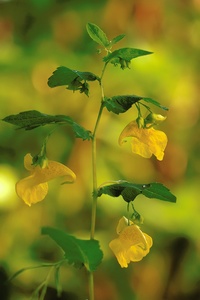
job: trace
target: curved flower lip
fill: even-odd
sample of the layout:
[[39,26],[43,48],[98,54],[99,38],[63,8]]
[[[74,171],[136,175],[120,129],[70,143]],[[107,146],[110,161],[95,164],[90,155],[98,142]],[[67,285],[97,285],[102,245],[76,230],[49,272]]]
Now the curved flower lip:
[[153,128],[138,128],[136,121],[132,121],[124,128],[119,137],[119,145],[121,145],[126,142],[126,138],[131,138],[131,142],[132,152],[138,154],[143,157],[148,158],[149,158],[154,154],[158,160],[162,160],[164,156],[164,151],[166,147],[168,139],[165,133],[161,131],[156,130]]
[[153,243],[151,237],[145,233],[142,232],[139,227],[132,222],[128,222],[127,218],[123,217],[119,220],[119,222],[117,228],[117,232],[119,236],[119,237],[113,240],[108,244],[115,255],[118,261],[118,262],[122,268],[127,268],[129,263],[132,261],[133,262],[137,262],[139,261],[148,254],[151,247]]
[[74,172],[64,165],[58,162],[52,161],[48,161],[48,165],[42,169],[39,165],[36,166],[32,165],[32,157],[30,153],[27,153],[24,158],[24,166],[31,174],[27,177],[17,182],[16,187],[16,193],[27,205],[31,206],[31,204],[36,203],[44,199],[48,192],[48,184],[47,182],[53,179],[58,177],[65,176],[66,178],[66,182],[73,183],[77,177]]

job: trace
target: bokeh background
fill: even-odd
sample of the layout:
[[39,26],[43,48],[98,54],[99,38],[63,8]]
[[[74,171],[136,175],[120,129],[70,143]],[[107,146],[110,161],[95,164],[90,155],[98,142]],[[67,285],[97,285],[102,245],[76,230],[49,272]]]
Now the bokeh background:
[[[88,71],[100,75],[102,68],[102,56],[97,53],[98,46],[89,37],[86,31],[87,22],[95,23],[105,31],[110,39],[125,32],[126,36],[117,46],[121,47],[134,47],[154,52],[154,54],[132,60],[131,69],[125,70],[109,65],[104,80],[105,95],[135,94],[153,98],[169,108],[167,119],[159,128],[167,133],[169,141],[163,162],[158,162],[155,158],[147,159],[131,154],[130,147],[119,148],[117,141],[119,134],[126,124],[137,116],[134,108],[123,114],[117,116],[105,111],[98,132],[98,184],[110,180],[124,179],[138,183],[157,181],[164,183],[177,197],[177,204],[168,203],[139,196],[135,201],[135,207],[143,216],[145,220],[142,230],[152,236],[154,243],[149,255],[140,262],[130,264],[128,269],[121,269],[108,246],[109,241],[116,236],[115,230],[119,219],[126,213],[126,204],[122,199],[104,196],[99,199],[98,205],[96,238],[100,240],[104,255],[103,263],[95,273],[95,288],[96,300],[168,300],[200,299],[200,223],[199,219],[200,211],[199,189],[200,181],[200,123],[199,119],[200,105],[199,97],[200,93],[200,0],[134,0],[83,1],[79,0],[0,0],[0,118],[27,110],[37,110],[49,114],[66,114],[89,130],[93,129],[99,106],[100,92],[97,83],[91,83],[90,97],[67,90],[63,87],[51,89],[47,86],[47,79],[58,66],[62,65],[82,71]],[[46,277],[47,269],[37,269],[24,272],[7,285],[2,284],[4,279],[23,267],[38,265],[41,261],[51,262],[61,258],[63,254],[49,238],[40,234],[40,227],[45,226],[53,226],[85,238],[89,237],[92,180],[91,169],[91,142],[75,139],[70,128],[62,127],[55,131],[49,140],[47,148],[49,158],[67,164],[77,175],[76,184],[60,186],[61,180],[52,181],[49,185],[50,192],[44,201],[28,208],[15,194],[15,182],[28,174],[23,168],[23,156],[29,152],[33,155],[38,153],[44,139],[52,127],[47,126],[30,131],[17,130],[11,125],[1,121],[0,131],[0,263],[1,299],[23,300],[30,299],[30,295]],[[64,292],[61,299],[87,299],[87,275],[84,270],[77,270],[67,265],[62,268],[61,281]],[[45,300],[56,299],[54,279],[52,275]],[[158,109],[154,108],[155,113],[165,113]]]

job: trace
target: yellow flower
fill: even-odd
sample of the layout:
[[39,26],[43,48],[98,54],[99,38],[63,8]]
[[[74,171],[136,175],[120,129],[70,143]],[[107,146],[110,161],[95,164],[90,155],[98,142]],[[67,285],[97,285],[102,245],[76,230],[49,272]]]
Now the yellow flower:
[[115,255],[119,263],[122,268],[127,268],[129,263],[132,261],[133,262],[137,262],[139,261],[148,254],[151,247],[153,243],[151,237],[141,231],[139,227],[132,222],[130,220],[128,225],[128,219],[124,217],[122,217],[119,221],[117,228],[117,234],[120,236],[109,243],[109,246]]
[[67,182],[72,183],[76,180],[76,175],[69,168],[62,164],[58,162],[52,161],[48,161],[48,164],[44,164],[44,168],[39,165],[35,166],[32,163],[32,157],[30,153],[27,153],[24,158],[24,166],[31,174],[27,177],[21,180],[16,183],[16,193],[27,205],[32,206],[30,205],[43,200],[48,192],[48,184],[47,182],[53,179],[61,176],[65,176]]
[[126,142],[126,137],[131,137],[132,139],[131,140],[132,152],[140,155],[146,158],[150,158],[153,153],[157,158],[158,160],[162,160],[164,156],[164,151],[167,144],[167,137],[165,133],[161,131],[156,130],[153,128],[138,128],[136,121],[132,121],[124,128],[119,137],[119,145],[121,145]]

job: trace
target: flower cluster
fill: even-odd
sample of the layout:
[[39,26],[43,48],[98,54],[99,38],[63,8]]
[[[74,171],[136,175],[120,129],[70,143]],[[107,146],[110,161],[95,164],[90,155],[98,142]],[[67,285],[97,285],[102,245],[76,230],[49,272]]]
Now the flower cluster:
[[109,245],[111,249],[115,255],[119,263],[122,268],[127,268],[129,263],[132,261],[133,262],[137,262],[139,261],[148,254],[151,247],[153,243],[151,237],[145,233],[142,232],[138,226],[124,217],[122,217],[119,221],[116,231],[119,236],[115,239],[110,242]]

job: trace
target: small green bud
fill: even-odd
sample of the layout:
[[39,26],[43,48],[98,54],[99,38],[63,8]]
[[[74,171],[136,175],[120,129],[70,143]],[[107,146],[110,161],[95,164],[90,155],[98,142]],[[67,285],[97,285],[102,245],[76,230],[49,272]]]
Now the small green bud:
[[147,123],[148,124],[156,125],[162,122],[167,118],[159,114],[151,113],[145,118],[144,122],[146,127]]
[[84,82],[80,88],[79,91],[80,89],[80,93],[85,93],[88,97],[89,95],[89,84],[86,82]]
[[131,65],[131,61],[127,61],[126,59],[125,64],[126,62],[126,67],[130,69]]
[[130,70],[131,63],[132,62],[121,58],[119,58],[119,62],[121,66],[122,69],[129,68]]
[[121,66],[121,67],[123,70],[127,67],[126,62],[124,59],[120,58],[119,57],[119,62]]
[[142,216],[136,211],[135,210],[131,217],[131,219],[133,222],[133,223],[138,225],[143,224],[144,220],[143,216]]

